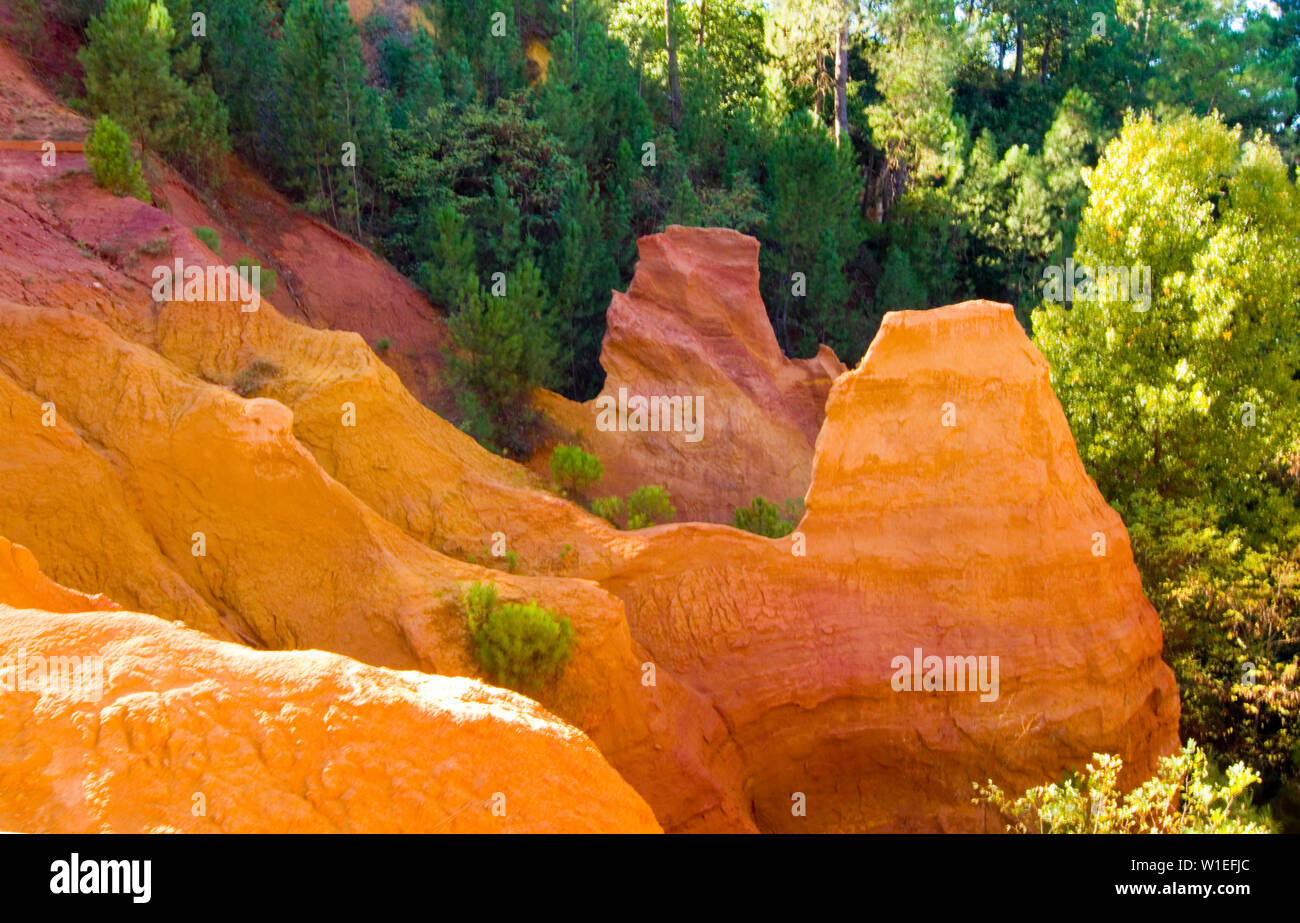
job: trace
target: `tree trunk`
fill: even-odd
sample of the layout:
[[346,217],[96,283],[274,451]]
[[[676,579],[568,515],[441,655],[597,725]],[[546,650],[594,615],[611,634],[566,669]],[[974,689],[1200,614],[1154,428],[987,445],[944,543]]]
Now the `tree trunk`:
[[848,41],[848,22],[841,23],[838,33],[837,44],[835,86],[835,140],[838,147],[842,138],[847,142],[849,131],[847,100]]
[[702,49],[704,45],[705,33],[705,20],[707,12],[707,0],[701,0],[697,36],[697,47]]
[[669,78],[669,116],[670,124],[674,130],[680,130],[682,105],[676,51],[672,31],[672,14],[673,0],[664,0],[665,39],[668,58]]
[[1017,17],[1016,28],[1016,35],[1015,46],[1016,52],[1014,70],[1014,77],[1017,82],[1020,80],[1022,72],[1023,54],[1023,22]]
[[1045,40],[1041,54],[1039,70],[1039,80],[1040,86],[1045,86],[1047,79],[1049,53],[1053,43],[1053,38],[1050,34]]

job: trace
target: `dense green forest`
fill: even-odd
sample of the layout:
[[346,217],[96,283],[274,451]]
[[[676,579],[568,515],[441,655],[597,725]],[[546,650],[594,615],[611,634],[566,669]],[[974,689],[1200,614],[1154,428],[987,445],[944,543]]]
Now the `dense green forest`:
[[[83,83],[70,92],[91,115],[109,114],[135,141],[204,187],[221,183],[225,152],[235,151],[312,212],[381,253],[449,312],[463,426],[487,445],[516,456],[530,451],[527,390],[540,383],[582,400],[600,390],[599,350],[610,291],[631,279],[637,237],[673,223],[732,227],[760,239],[763,295],[782,347],[800,357],[826,342],[850,366],[861,357],[885,311],[982,298],[1010,302],[1047,357],[1086,466],[1130,528],[1146,591],[1159,610],[1183,698],[1183,735],[1201,741],[1221,764],[1242,758],[1264,777],[1256,797],[1294,824],[1300,768],[1297,667],[1300,662],[1300,203],[1294,182],[1300,147],[1300,0],[1270,3],[1235,0],[896,0],[453,0],[382,4],[355,24],[344,0],[225,0],[202,11],[194,0],[24,0],[17,8],[50,12],[82,38]],[[1119,290],[1061,298],[1045,288],[1046,267],[1141,267],[1150,298],[1144,309]]]

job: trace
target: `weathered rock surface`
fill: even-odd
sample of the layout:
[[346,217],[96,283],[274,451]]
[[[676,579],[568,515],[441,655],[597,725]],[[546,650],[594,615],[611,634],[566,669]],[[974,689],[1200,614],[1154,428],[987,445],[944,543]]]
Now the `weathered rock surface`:
[[54,612],[115,611],[120,608],[116,603],[102,595],[89,596],[58,584],[40,572],[38,562],[28,549],[0,536],[0,603],[14,607],[39,609]]
[[[276,271],[275,290],[265,298],[287,315],[313,327],[333,327],[356,331],[371,345],[385,338],[390,344],[381,356],[421,400],[445,412],[454,401],[441,382],[447,334],[444,317],[407,279],[360,244],[298,209],[232,156],[226,165],[227,175],[215,197],[205,197],[158,160],[151,165],[155,206],[110,195],[94,186],[83,154],[60,151],[53,166],[44,164],[41,151],[0,150],[0,296],[21,303],[72,308],[104,321],[132,340],[145,343],[150,333],[152,270],[179,257],[193,265],[230,265],[244,257]],[[36,81],[19,57],[0,41],[0,137],[84,139],[90,122],[66,108]],[[212,252],[193,232],[200,225],[214,229],[220,237],[220,252]]]
[[471,438],[415,400],[389,368],[354,334],[308,329],[267,308],[248,314],[215,304],[172,302],[159,308],[154,348],[178,368],[211,382],[231,383],[256,358],[273,363],[281,372],[266,381],[258,393],[292,408],[294,437],[310,450],[323,469],[386,519],[433,549],[464,560],[474,556],[489,563],[495,535],[503,536],[507,547],[518,554],[518,568],[522,573],[597,576],[618,556],[617,547],[625,541],[616,530],[570,503],[539,489],[538,480],[521,466],[486,451]]
[[[380,261],[292,208],[238,169],[220,202],[208,202],[168,174],[153,207],[95,189],[77,153],[46,169],[31,152],[0,151],[0,534],[32,549],[54,581],[253,647],[327,649],[380,667],[476,677],[457,597],[465,582],[494,579],[506,599],[537,599],[574,620],[577,650],[562,679],[538,695],[549,711],[584,731],[671,831],[982,830],[968,784],[988,777],[1016,789],[1050,780],[1099,749],[1122,753],[1133,781],[1176,744],[1177,700],[1153,611],[1142,595],[1123,526],[1084,473],[1041,359],[1005,307],[979,303],[888,317],[865,362],[848,375],[828,351],[803,362],[782,357],[758,296],[756,243],[730,231],[675,228],[643,241],[636,279],[611,305],[604,393],[702,397],[704,434],[600,432],[594,407],[540,395],[563,441],[583,441],[607,466],[596,496],[661,482],[673,493],[679,517],[726,521],[757,494],[776,501],[807,493],[808,511],[796,539],[769,540],[704,523],[621,533],[539,487],[537,475],[486,452],[411,395],[436,396],[439,328],[429,308]],[[217,829],[218,812],[190,821],[191,788],[161,778],[171,764],[155,728],[186,728],[194,712],[220,713],[199,778],[234,777],[280,806],[276,819],[294,829],[340,829],[389,810],[370,775],[388,756],[357,737],[361,766],[325,750],[303,751],[303,770],[270,765],[260,725],[348,735],[331,724],[373,720],[348,683],[372,670],[318,653],[259,654],[130,613],[58,619],[49,613],[114,606],[37,580],[25,550],[0,543],[0,603],[43,611],[43,618],[0,611],[20,641],[141,651],[141,686],[122,685],[112,732],[164,760],[164,767],[83,751],[100,774],[83,786],[50,761],[5,826],[21,829]],[[155,262],[225,263],[243,254],[278,268],[280,289],[253,314],[230,305],[152,301],[148,275]],[[376,726],[425,722],[431,736],[483,694],[493,715],[504,693],[375,669],[385,704]],[[999,657],[998,698],[982,702],[974,692],[895,692],[893,658],[922,655]],[[0,132],[86,129],[27,78],[0,82]],[[511,717],[484,723],[480,741],[516,736],[510,767],[549,766],[513,696]],[[63,702],[19,762],[107,718]],[[459,801],[399,815],[456,829],[480,813],[477,776]],[[499,533],[519,556],[518,574],[476,565]],[[256,358],[279,367],[250,400],[230,388]],[[176,641],[195,654],[194,673],[155,654]],[[214,255],[191,232],[200,223],[219,229],[224,246]],[[21,70],[0,43],[0,78]],[[300,704],[271,714],[271,689]],[[383,362],[365,343],[394,338]],[[579,792],[595,771],[575,763]]]
[[[113,465],[96,449],[96,445],[68,424],[58,405],[21,388],[0,367],[0,420],[4,420],[0,457],[0,532],[30,549],[43,561],[47,572],[60,583],[100,593],[131,608],[147,610],[180,620],[223,639],[236,637],[222,623],[215,608],[191,588],[137,517],[136,505]],[[6,305],[0,301],[0,320],[6,315]],[[0,337],[0,354],[9,345]]]
[[[768,540],[711,525],[669,525],[650,531],[642,550],[602,583],[626,601],[633,633],[661,664],[712,700],[742,748],[759,828],[778,832],[979,831],[987,821],[969,802],[971,781],[992,779],[1016,791],[1054,778],[1099,751],[1122,753],[1130,783],[1148,777],[1156,758],[1177,748],[1178,696],[1172,673],[1160,660],[1161,635],[1156,614],[1142,592],[1125,528],[1085,472],[1042,359],[1005,305],[974,302],[930,311],[890,313],[861,365],[837,381],[828,402],[804,519],[791,538]],[[997,699],[966,691],[895,691],[895,656],[911,661],[918,647],[923,656],[998,657]],[[806,796],[806,818],[791,814],[797,792]]]
[[[99,575],[121,566],[112,538],[118,533],[143,535],[157,550],[127,582],[160,615],[189,622],[195,615],[188,603],[197,598],[229,633],[259,647],[333,650],[375,665],[453,675],[478,675],[459,606],[460,587],[472,581],[495,580],[506,600],[535,598],[572,619],[576,636],[575,655],[559,681],[539,695],[553,712],[584,730],[654,806],[667,829],[752,830],[743,807],[738,762],[721,720],[704,700],[661,671],[654,686],[642,685],[644,654],[632,640],[619,602],[589,581],[515,576],[457,561],[429,548],[388,522],[327,473],[295,437],[293,411],[272,398],[243,399],[227,389],[181,371],[158,353],[122,339],[103,323],[71,311],[0,303],[0,381],[8,380],[12,406],[2,411],[18,445],[70,442],[56,453],[5,456],[38,499],[46,494],[46,477],[65,488],[56,516],[30,517],[28,494],[2,491],[5,530],[29,522],[55,558]],[[338,406],[329,414],[339,442],[366,428],[380,466],[387,433],[365,416],[382,404],[357,398],[357,426],[349,426]],[[64,512],[114,494],[114,480],[126,523],[65,517]],[[83,451],[71,435],[94,447],[108,485],[78,480]],[[293,369],[310,379],[329,365],[307,347]],[[320,334],[287,323],[317,346],[356,336]],[[221,331],[218,313],[240,313],[230,304],[206,306],[213,328]],[[62,431],[43,425],[42,407],[55,407]],[[171,320],[163,319],[158,328],[170,344]],[[171,592],[175,577],[186,592]]]
[[[778,503],[805,495],[809,481],[814,447],[830,385],[845,368],[825,345],[813,359],[791,360],[782,355],[759,292],[758,240],[728,229],[670,226],[664,233],[643,237],[638,242],[639,262],[627,293],[613,293],[600,360],[607,377],[600,396],[580,405],[541,391],[537,403],[559,432],[555,442],[578,443],[601,459],[605,473],[592,495],[625,494],[644,484],[661,484],[671,493],[679,520],[731,522],[738,507],[748,506],[756,495]],[[601,430],[600,410],[620,401],[620,390],[628,397],[678,396],[694,400],[702,410],[702,426],[694,442],[683,432]],[[549,449],[533,460],[536,470],[548,471]],[[628,414],[628,430],[639,424]]]
[[559,721],[530,699],[471,680],[379,669],[324,652],[258,652],[150,616],[127,612],[62,614],[20,607],[36,601],[75,606],[74,594],[51,599],[53,583],[31,571],[31,556],[0,538],[0,829],[29,833],[256,832],[660,832],[652,811],[581,732]]

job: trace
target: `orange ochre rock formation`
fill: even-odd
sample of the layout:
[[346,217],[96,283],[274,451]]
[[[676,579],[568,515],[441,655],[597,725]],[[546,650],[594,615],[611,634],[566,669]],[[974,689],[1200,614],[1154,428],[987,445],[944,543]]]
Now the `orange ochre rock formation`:
[[[626,293],[613,292],[600,359],[607,376],[600,396],[580,405],[547,391],[537,393],[538,405],[559,434],[552,442],[578,444],[601,459],[605,472],[593,495],[624,495],[644,484],[660,484],[670,492],[679,519],[732,523],[735,511],[759,496],[779,504],[803,496],[809,481],[814,447],[831,383],[845,368],[826,345],[812,359],[792,360],[782,355],[759,292],[758,240],[728,229],[670,226],[665,232],[640,238],[635,275]],[[545,474],[550,450],[538,453],[533,466]],[[642,419],[635,417],[637,400],[648,404]]]
[[[736,506],[806,495],[807,513],[794,536],[772,540],[701,522],[622,532],[542,487],[549,477],[489,453],[428,407],[446,404],[437,357],[446,332],[436,311],[380,259],[292,207],[239,165],[219,202],[207,200],[157,163],[154,206],[98,190],[76,152],[44,167],[37,152],[0,149],[0,536],[0,655],[103,657],[104,697],[96,703],[14,689],[0,711],[1,826],[10,829],[664,829],[671,832],[744,831],[980,830],[999,825],[969,804],[972,780],[1018,789],[1054,779],[1098,751],[1120,752],[1133,782],[1176,745],[1178,698],[1121,523],[1083,470],[1042,360],[1006,306],[981,303],[889,315],[865,360],[850,373],[827,351],[797,362],[781,356],[758,294],[757,242],[728,230],[675,228],[643,240],[636,278],[610,307],[604,396],[688,396],[703,401],[703,433],[600,431],[594,407],[540,395],[559,440],[582,442],[606,463],[599,494],[664,483],[684,518],[730,522]],[[536,600],[573,620],[573,660],[529,702],[481,683],[459,600],[464,586],[493,580],[505,600]],[[277,268],[278,289],[253,313],[232,302],[154,301],[150,273],[176,258],[207,267],[244,256]],[[57,104],[0,44],[0,133],[84,137],[86,122]],[[926,669],[926,657],[971,658],[971,669],[960,690]],[[487,550],[502,540],[518,557],[513,574]],[[243,398],[232,389],[257,368],[272,369]],[[201,224],[222,234],[215,254],[192,231]],[[395,340],[382,360],[369,346],[380,334]],[[501,791],[506,815],[481,807]],[[192,814],[194,794],[205,795],[207,815]]]
[[970,804],[971,782],[991,779],[1016,791],[1055,778],[1098,752],[1122,753],[1129,784],[1147,778],[1159,757],[1176,749],[1179,706],[1173,672],[1160,660],[1162,637],[1156,613],[1143,594],[1124,525],[1086,475],[1042,357],[1005,305],[974,302],[927,311],[890,313],[858,369],[837,379],[827,404],[803,520],[788,538],[768,540],[719,526],[679,524],[648,530],[644,546],[602,584],[624,600],[634,636],[672,673],[708,697],[724,718],[740,748],[759,829],[782,832],[979,831],[1000,829],[998,820]]
[[0,538],[0,829],[21,832],[87,833],[200,832],[272,833],[523,832],[660,832],[654,813],[582,733],[561,722],[528,698],[471,680],[375,668],[323,651],[259,652],[145,614],[85,611],[106,606],[58,587],[34,569],[31,553]]

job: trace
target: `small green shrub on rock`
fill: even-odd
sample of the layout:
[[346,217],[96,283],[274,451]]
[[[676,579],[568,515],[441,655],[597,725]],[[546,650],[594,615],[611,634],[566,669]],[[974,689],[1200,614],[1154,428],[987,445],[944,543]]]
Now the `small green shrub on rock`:
[[645,485],[632,492],[627,499],[628,529],[638,529],[657,524],[671,522],[675,517],[675,509],[671,502],[670,494],[664,487],[657,485]]
[[631,492],[625,499],[615,496],[597,498],[591,502],[591,511],[619,528],[632,530],[673,521],[676,514],[669,492],[660,485],[644,485]]
[[571,491],[581,491],[599,481],[603,474],[603,466],[597,457],[574,445],[559,445],[553,451],[550,464],[553,477],[557,484]]
[[219,253],[220,247],[220,236],[216,230],[208,226],[198,226],[193,229],[194,234],[214,253]]
[[273,269],[252,260],[246,255],[237,260],[235,265],[238,270],[249,266],[251,279],[251,268],[255,266],[258,268],[259,292],[262,297],[267,297],[274,293],[276,285],[276,275]]
[[789,534],[802,517],[803,511],[802,500],[788,499],[783,508],[760,497],[755,497],[750,507],[736,509],[735,522],[736,527],[756,534],[772,538],[780,538]]
[[612,524],[621,528],[620,521],[623,515],[625,505],[623,498],[616,496],[598,498],[592,501],[591,510],[594,514],[607,520]]
[[572,653],[574,634],[571,622],[532,600],[527,603],[500,603],[495,585],[475,583],[463,592],[463,601],[467,626],[474,643],[476,657],[484,672],[498,684],[526,692],[536,691],[547,678],[559,675]]
[[134,158],[129,137],[123,129],[107,115],[99,117],[85,143],[84,152],[96,184],[117,196],[131,195],[146,203],[151,202],[151,194],[143,178],[139,161]]

